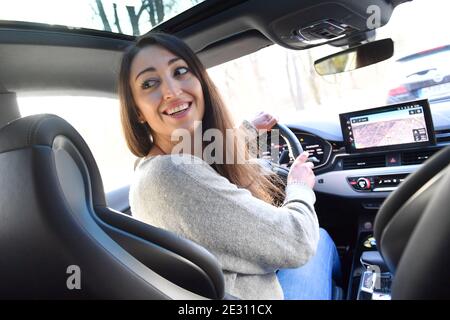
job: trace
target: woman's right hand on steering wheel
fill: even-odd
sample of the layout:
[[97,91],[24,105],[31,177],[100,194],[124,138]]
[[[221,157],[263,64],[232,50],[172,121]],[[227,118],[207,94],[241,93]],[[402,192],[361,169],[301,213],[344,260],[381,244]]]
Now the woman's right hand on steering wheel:
[[315,176],[313,170],[312,170],[314,166],[312,162],[307,162],[309,155],[309,153],[305,151],[298,156],[295,160],[290,169],[287,180],[287,184],[304,184],[313,189],[315,182]]

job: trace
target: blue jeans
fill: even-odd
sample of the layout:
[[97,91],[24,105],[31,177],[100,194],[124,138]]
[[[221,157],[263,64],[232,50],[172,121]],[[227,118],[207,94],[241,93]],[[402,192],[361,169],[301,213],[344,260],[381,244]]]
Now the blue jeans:
[[337,280],[341,277],[340,262],[336,247],[333,241],[329,235],[324,229],[320,229],[320,238],[316,254],[303,266],[295,269],[281,269],[276,273],[284,293],[285,300],[328,300],[332,298],[332,279]]

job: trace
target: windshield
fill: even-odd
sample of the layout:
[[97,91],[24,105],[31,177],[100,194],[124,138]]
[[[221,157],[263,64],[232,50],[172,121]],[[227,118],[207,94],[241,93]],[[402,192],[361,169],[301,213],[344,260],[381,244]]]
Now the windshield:
[[450,10],[450,2],[446,0],[416,0],[399,5],[394,11],[389,23],[384,27],[377,29],[376,39],[393,38],[395,51],[393,57],[380,63],[350,72],[326,76],[319,76],[314,69],[314,61],[343,49],[326,45],[307,50],[294,51],[274,45],[252,54],[210,69],[209,73],[219,88],[227,104],[236,116],[236,121],[246,118],[261,110],[280,116],[280,121],[289,123],[298,118],[295,114],[301,113],[303,118],[309,114],[313,117],[335,116],[342,112],[377,107],[398,102],[429,98],[435,116],[440,109],[447,111],[438,122],[444,121],[450,126],[449,110],[450,90],[449,50],[450,34],[447,30],[447,15]]
[[204,0],[64,0],[66,1],[56,0],[23,1],[7,0],[0,0],[0,20],[31,22],[67,26],[75,28],[85,28],[127,34],[136,36],[147,32],[153,27],[191,8]]

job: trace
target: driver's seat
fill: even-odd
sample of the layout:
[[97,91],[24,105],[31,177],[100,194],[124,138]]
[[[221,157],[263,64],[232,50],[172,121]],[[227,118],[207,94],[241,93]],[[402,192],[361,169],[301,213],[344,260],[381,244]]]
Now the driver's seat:
[[99,170],[87,145],[77,131],[64,120],[54,115],[45,114],[26,117],[13,121],[0,130],[0,298],[65,299],[93,298],[110,299],[194,299],[203,298],[224,299],[224,279],[219,263],[208,251],[196,244],[166,231],[148,225],[107,208]]

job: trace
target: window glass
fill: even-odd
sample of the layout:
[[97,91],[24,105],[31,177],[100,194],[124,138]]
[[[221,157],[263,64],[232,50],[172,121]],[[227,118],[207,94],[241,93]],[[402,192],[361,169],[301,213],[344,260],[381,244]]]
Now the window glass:
[[13,21],[18,21],[49,24],[61,26],[66,26],[70,28],[84,28],[118,33],[138,36],[147,32],[157,25],[172,18],[204,1],[205,0],[160,0],[154,1],[132,0],[44,0],[23,2],[14,0],[1,0],[0,20]]
[[49,113],[57,115],[63,118],[71,124],[81,135],[87,143],[98,165],[106,192],[117,189],[130,183],[133,172],[135,157],[128,149],[121,129],[118,100],[105,98],[92,97],[58,96],[56,97],[23,97],[18,99],[19,107],[22,116],[44,113]]
[[343,49],[327,45],[305,50],[290,50],[277,45],[273,45],[251,54],[209,69],[208,72],[218,87],[227,105],[232,111],[237,121],[251,117],[254,113],[263,110],[279,116],[282,122],[291,122],[302,117],[317,117],[318,113],[323,117],[334,117],[341,112],[376,107],[403,101],[428,98],[434,110],[450,110],[450,68],[448,63],[450,54],[450,34],[447,30],[447,15],[450,10],[450,2],[445,0],[435,0],[432,5],[427,0],[417,0],[401,4],[394,11],[388,24],[376,30],[376,39],[392,38],[394,42],[395,52],[393,57],[385,61],[353,71],[334,75],[319,76],[314,69],[314,61]]

